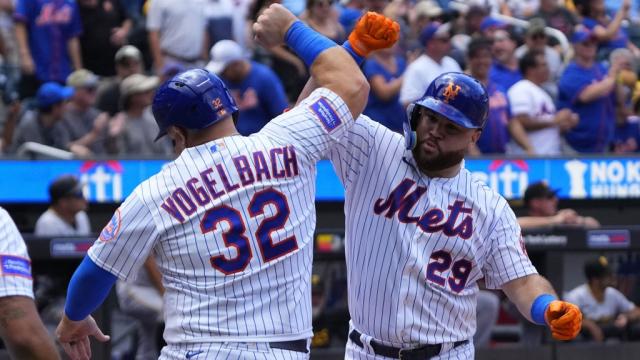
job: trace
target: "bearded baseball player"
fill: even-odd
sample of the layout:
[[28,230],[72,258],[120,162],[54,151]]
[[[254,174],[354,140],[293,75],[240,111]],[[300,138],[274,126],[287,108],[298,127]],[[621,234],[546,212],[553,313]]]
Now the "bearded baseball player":
[[347,51],[356,52],[360,56],[377,49],[390,46],[398,39],[399,25],[379,16],[363,17],[357,25],[357,44],[341,47],[307,27],[281,5],[275,3],[261,15],[254,27],[257,39],[266,47],[278,46],[284,40],[307,64],[320,87],[298,106],[271,121],[258,133],[245,137],[238,134],[234,124],[239,110],[219,77],[198,68],[177,75],[158,90],[153,103],[153,112],[160,129],[159,137],[166,134],[172,139],[178,158],[135,189],[116,212],[70,281],[64,316],[57,330],[57,336],[67,354],[73,359],[87,359],[91,356],[89,335],[100,341],[108,340],[89,315],[104,299],[117,277],[125,280],[134,275],[152,252],[157,261],[165,289],[165,340],[168,344],[161,352],[160,359],[308,359],[311,330],[310,275],[315,224],[315,184],[316,162],[327,154],[349,129],[364,107],[368,96],[368,84]]
[[472,339],[476,329],[476,300],[479,280],[484,278],[487,288],[502,289],[528,320],[550,328],[554,339],[567,340],[574,338],[581,329],[582,314],[574,304],[558,300],[556,293],[548,281],[538,274],[528,258],[516,217],[505,199],[481,182],[472,179],[470,172],[464,168],[464,155],[469,144],[477,142],[488,114],[488,96],[483,86],[470,76],[460,73],[444,73],[432,82],[423,97],[410,105],[404,135],[393,132],[362,115],[349,130],[345,139],[328,153],[345,190],[346,246],[349,309],[351,317],[349,338],[346,349],[346,359],[474,359]]

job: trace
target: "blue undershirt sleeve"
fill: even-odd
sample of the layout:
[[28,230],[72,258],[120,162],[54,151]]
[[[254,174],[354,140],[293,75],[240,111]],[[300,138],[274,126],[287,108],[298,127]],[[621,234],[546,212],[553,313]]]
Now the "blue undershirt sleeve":
[[117,280],[116,276],[101,268],[92,261],[89,256],[85,256],[79,267],[75,271],[70,281],[67,294],[65,306],[65,313],[70,320],[79,321],[85,318],[101,305],[107,296],[110,290]]

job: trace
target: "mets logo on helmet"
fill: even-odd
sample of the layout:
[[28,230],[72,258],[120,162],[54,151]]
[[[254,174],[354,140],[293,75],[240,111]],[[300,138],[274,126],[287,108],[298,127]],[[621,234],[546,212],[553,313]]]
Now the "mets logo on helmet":
[[449,81],[447,88],[444,90],[443,95],[446,98],[444,99],[445,103],[447,103],[455,99],[458,95],[461,89],[460,85],[456,85],[452,82],[454,81]]
[[227,113],[226,109],[224,107],[220,98],[216,98],[211,101],[214,110],[215,110],[218,117],[222,117],[226,115]]

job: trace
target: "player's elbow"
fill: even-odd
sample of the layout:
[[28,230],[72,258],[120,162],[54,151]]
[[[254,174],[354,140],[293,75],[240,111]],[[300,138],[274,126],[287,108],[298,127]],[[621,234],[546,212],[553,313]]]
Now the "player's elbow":
[[367,103],[370,89],[370,85],[364,75],[359,72],[359,76],[355,76],[349,87],[345,89],[346,97],[352,99],[353,107],[352,111],[358,114],[362,112]]

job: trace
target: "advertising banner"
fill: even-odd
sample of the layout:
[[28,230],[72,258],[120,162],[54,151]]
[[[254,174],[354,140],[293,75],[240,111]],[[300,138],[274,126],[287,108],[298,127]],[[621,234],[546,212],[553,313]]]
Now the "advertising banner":
[[[598,158],[521,159],[467,159],[464,166],[472,173],[474,178],[485,183],[508,199],[520,199],[528,185],[537,181],[547,181],[552,188],[558,190],[558,196],[562,199],[613,199],[640,198],[640,157],[602,157]],[[118,203],[131,193],[137,185],[159,171],[166,160],[154,160],[56,161],[2,160],[0,166],[0,203],[46,203],[48,199],[47,188],[50,182],[58,176],[65,174],[75,174],[85,185],[84,190],[85,196],[92,202],[105,203]],[[317,201],[344,201],[344,190],[329,161],[320,161],[317,167]]]

